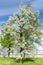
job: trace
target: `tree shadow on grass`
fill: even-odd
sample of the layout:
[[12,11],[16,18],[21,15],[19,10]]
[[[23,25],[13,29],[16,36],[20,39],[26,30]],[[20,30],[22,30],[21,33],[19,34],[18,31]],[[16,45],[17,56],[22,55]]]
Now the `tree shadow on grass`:
[[26,62],[29,62],[27,61],[33,62],[36,60],[32,58],[27,58],[23,60]]
[[11,58],[13,61],[14,62],[20,63],[21,60],[22,63],[27,62],[35,62],[35,58],[28,58],[22,59],[22,62],[21,59],[13,58]]
[[[24,58],[26,59],[22,59],[21,63],[22,61],[22,63],[27,62],[35,62],[35,59],[33,58]],[[19,63],[20,61],[20,59],[14,59],[16,60],[14,61]]]

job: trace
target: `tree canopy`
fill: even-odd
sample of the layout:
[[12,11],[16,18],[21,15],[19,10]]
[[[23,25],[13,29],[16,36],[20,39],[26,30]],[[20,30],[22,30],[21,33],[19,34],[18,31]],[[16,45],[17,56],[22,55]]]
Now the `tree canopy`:
[[[25,7],[20,7],[19,12],[14,14],[13,15],[12,17],[11,15],[6,24],[3,24],[2,28],[2,32],[4,35],[4,40],[2,40],[2,46],[9,46],[9,44],[11,41],[12,43],[12,37],[8,35],[10,34],[11,36],[12,34],[14,38],[13,42],[14,44],[14,48],[19,49],[21,54],[24,54],[26,50],[34,50],[35,49],[35,45],[34,42],[38,42],[36,43],[40,44],[40,36],[41,32],[40,31],[41,24],[38,18],[39,17],[39,13],[33,9],[32,8],[31,6],[23,6]],[[6,37],[6,35],[7,35],[7,36]],[[11,45],[11,44],[10,43],[10,45]],[[10,41],[10,42],[9,42],[9,41]]]

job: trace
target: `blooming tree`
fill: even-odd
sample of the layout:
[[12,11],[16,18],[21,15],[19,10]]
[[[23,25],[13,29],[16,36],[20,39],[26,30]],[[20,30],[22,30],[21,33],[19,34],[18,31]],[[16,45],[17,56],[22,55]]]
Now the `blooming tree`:
[[[12,16],[10,16],[10,17],[7,22],[7,23],[3,25],[3,33],[5,34],[9,34],[9,32],[12,36],[13,34],[15,38],[15,40],[13,40],[14,46],[14,48],[19,49],[19,51],[22,59],[23,57],[24,59],[25,53],[28,49],[29,50],[33,51],[35,49],[35,45],[34,42],[38,42],[36,43],[40,44],[40,33],[41,35],[40,29],[41,25],[38,19],[39,13],[33,9],[32,8],[31,6],[23,6],[25,7],[20,7],[19,12],[15,14]],[[8,35],[8,36],[9,36],[10,35]],[[7,44],[7,43],[6,42],[6,44]]]

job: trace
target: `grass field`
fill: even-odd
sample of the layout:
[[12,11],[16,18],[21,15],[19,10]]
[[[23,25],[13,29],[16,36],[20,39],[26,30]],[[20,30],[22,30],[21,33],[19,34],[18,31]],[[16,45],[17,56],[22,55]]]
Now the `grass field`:
[[13,58],[1,58],[0,56],[0,65],[43,65],[43,58],[37,58],[33,60],[34,59],[28,59],[26,60],[22,63],[20,63],[17,59]]

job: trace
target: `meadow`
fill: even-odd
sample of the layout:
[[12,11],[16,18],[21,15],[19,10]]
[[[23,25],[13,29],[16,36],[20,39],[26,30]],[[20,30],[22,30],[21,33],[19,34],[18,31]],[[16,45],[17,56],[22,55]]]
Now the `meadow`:
[[25,61],[21,63],[19,60],[20,59],[12,58],[7,58],[9,57],[6,58],[0,57],[0,65],[43,65],[43,58],[35,58],[33,59],[29,58],[25,60],[23,60]]

